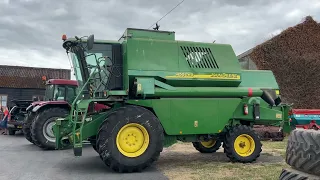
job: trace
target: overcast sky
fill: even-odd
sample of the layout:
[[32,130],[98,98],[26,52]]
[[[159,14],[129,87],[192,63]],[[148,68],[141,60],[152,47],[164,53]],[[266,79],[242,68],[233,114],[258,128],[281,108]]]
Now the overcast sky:
[[[0,64],[70,69],[70,65],[62,44],[61,36],[66,33],[68,37],[77,35],[82,36],[94,34],[96,39],[118,40],[127,27],[138,28],[147,28],[160,18],[182,0],[179,0],[97,0],[0,0]],[[206,42],[227,43],[232,45],[237,55],[261,43],[285,29],[302,21],[305,16],[311,15],[316,21],[320,22],[320,0],[285,0],[279,1],[269,0],[227,0],[185,0],[182,4],[160,22],[160,30],[176,31],[176,40],[202,41]]]

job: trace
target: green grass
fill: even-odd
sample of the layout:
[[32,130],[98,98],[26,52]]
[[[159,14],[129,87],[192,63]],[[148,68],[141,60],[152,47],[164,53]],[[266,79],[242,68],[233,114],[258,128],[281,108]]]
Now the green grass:
[[280,154],[284,159],[285,157],[285,155],[287,143],[288,139],[286,138],[282,141],[264,141],[262,142],[264,151],[267,152],[271,152]]
[[283,167],[289,167],[284,161],[287,138],[283,141],[279,142],[263,141],[263,152],[257,162],[248,164],[234,163],[228,162],[228,159],[223,152],[223,149],[218,152],[211,154],[202,154],[196,151],[190,143],[178,143],[176,144],[166,152],[162,153],[158,162],[157,163],[158,169],[162,170],[163,172],[169,179],[186,180],[190,179],[195,180],[210,180],[208,179],[223,180],[271,180],[278,179]]

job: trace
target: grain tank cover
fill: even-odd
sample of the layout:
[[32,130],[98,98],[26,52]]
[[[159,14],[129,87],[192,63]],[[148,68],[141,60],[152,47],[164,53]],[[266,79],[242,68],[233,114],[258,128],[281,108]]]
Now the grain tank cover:
[[127,28],[123,35],[124,38],[140,38],[149,39],[166,40],[175,40],[175,32],[171,31],[159,31],[143,29],[129,28]]

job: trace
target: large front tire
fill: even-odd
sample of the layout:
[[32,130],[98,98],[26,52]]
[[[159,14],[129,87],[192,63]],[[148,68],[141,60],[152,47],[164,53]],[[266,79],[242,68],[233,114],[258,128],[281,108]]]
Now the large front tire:
[[141,171],[149,166],[158,159],[160,153],[163,149],[164,137],[163,129],[157,117],[150,111],[142,107],[129,105],[128,106],[122,107],[110,114],[106,121],[103,122],[99,130],[97,140],[97,148],[101,158],[105,164],[115,171],[120,172],[132,172]]
[[225,152],[228,158],[233,162],[250,163],[254,161],[259,157],[262,150],[262,145],[260,141],[259,137],[251,127],[244,125],[236,125],[238,126],[231,127],[228,131],[226,135],[225,140],[223,144]]
[[55,123],[56,118],[63,118],[67,116],[69,112],[65,109],[59,108],[50,108],[48,109],[43,110],[45,111],[40,112],[34,120],[32,124],[31,132],[33,141],[36,145],[43,149],[52,150],[54,150],[56,146],[54,133],[53,132],[52,128]]
[[28,113],[25,118],[22,129],[24,136],[28,141],[34,144],[33,140],[32,139],[31,131],[31,127],[33,120],[35,117],[35,113],[29,112]]

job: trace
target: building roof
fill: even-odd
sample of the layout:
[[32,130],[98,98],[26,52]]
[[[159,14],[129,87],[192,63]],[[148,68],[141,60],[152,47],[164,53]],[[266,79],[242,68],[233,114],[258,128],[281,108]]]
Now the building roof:
[[56,69],[46,68],[28,67],[18,66],[0,65],[0,89],[1,87],[12,88],[37,88],[41,89],[45,88],[45,86],[42,80],[42,77],[45,76],[47,80],[50,79],[70,79],[71,77],[71,70],[69,69]]
[[237,57],[239,60],[249,55],[253,50],[253,48],[250,49],[238,55]]

